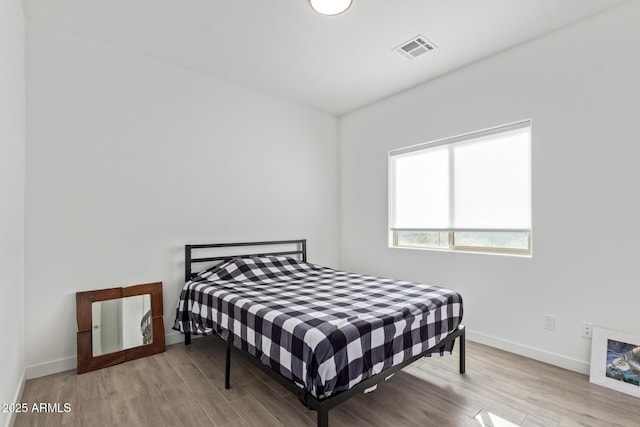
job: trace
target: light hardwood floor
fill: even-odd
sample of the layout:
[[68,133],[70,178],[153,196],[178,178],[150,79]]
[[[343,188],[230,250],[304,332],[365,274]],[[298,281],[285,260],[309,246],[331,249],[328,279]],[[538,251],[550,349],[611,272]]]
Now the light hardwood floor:
[[[27,413],[16,416],[15,427],[32,426],[205,426],[243,427],[254,426],[315,426],[317,413],[305,409],[291,393],[234,353],[232,360],[232,388],[224,391],[224,348],[216,338],[195,339],[191,346],[173,345],[164,353],[81,375],[71,371],[32,380],[26,383],[22,401],[28,403],[71,403],[71,411],[67,413]],[[640,426],[640,400],[608,389],[590,384],[585,376],[468,341],[467,352],[467,373],[461,376],[457,371],[457,355],[422,359],[394,376],[373,393],[356,396],[329,412],[330,426],[438,426],[464,427],[557,426]]]

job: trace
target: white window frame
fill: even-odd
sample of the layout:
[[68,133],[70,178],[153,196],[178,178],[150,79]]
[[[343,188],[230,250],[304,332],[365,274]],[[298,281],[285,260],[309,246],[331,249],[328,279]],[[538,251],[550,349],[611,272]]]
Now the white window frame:
[[[388,212],[389,224],[388,228],[389,234],[389,247],[394,248],[403,248],[444,251],[478,252],[482,253],[501,254],[532,256],[532,227],[525,228],[465,229],[433,228],[394,228],[392,224],[393,208],[394,180],[392,164],[392,157],[399,154],[430,149],[440,146],[471,140],[485,136],[494,135],[520,128],[528,128],[531,136],[531,120],[526,120],[471,133],[390,151],[389,156],[388,180],[389,188]],[[526,238],[526,248],[504,247],[496,246],[466,245],[456,244],[456,233],[463,232],[494,233],[506,232],[513,233],[520,233],[522,238]],[[399,244],[399,232],[425,233],[430,232],[447,233],[447,246],[432,246],[417,244]],[[531,138],[528,145],[531,151]],[[531,156],[529,152],[529,158],[531,163]],[[531,174],[531,164],[529,171]],[[450,180],[448,185],[452,185]]]

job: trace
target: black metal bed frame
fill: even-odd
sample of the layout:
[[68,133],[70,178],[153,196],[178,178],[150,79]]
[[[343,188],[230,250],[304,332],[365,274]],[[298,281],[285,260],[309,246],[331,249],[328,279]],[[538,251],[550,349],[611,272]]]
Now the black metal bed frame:
[[[225,371],[225,389],[230,389],[230,376],[231,354],[232,350],[246,356],[247,360],[295,394],[304,406],[317,412],[317,427],[328,427],[328,414],[329,410],[356,395],[362,393],[366,390],[387,380],[393,374],[419,359],[437,351],[459,338],[459,370],[461,374],[465,373],[465,327],[461,325],[456,329],[433,347],[397,365],[388,368],[377,374],[366,379],[349,389],[335,394],[326,398],[319,399],[301,389],[293,382],[265,365],[258,358],[232,346],[231,340],[223,340],[226,344]],[[298,255],[305,263],[307,259],[306,239],[294,240],[207,244],[185,245],[185,281],[188,281],[197,274],[192,272],[192,263],[213,262],[217,261],[224,262],[235,258],[256,256]],[[192,250],[197,249],[262,246],[271,245],[291,245],[294,244],[299,245],[299,250],[209,257],[197,258],[192,257]],[[185,333],[185,345],[189,345],[191,341],[191,333]]]

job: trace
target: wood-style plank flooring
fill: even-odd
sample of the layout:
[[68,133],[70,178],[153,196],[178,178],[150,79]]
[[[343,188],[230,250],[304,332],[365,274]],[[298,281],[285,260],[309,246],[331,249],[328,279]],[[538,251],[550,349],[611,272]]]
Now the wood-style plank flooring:
[[[232,359],[232,389],[224,390],[224,347],[217,338],[195,339],[191,346],[170,345],[165,353],[80,375],[71,371],[27,381],[22,401],[28,403],[71,403],[71,411],[67,413],[27,413],[16,416],[15,426],[156,426],[293,427],[316,426],[316,412],[304,409],[295,396],[235,353]],[[458,355],[422,359],[396,375],[374,392],[357,396],[329,412],[330,427],[375,426],[500,427],[521,426],[604,426],[640,426],[640,399],[590,384],[586,376],[558,368],[472,342],[467,342],[467,374],[458,374]]]

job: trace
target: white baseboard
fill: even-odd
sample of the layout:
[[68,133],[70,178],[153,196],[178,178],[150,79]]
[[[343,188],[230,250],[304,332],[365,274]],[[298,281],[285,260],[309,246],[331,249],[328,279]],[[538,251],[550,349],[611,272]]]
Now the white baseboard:
[[[75,356],[64,358],[29,366],[26,369],[26,379],[32,379],[54,374],[70,370],[75,370],[77,367],[77,357]],[[165,344],[170,345],[184,342],[184,335],[176,331],[173,331],[165,335]],[[195,335],[191,338],[197,338]]]
[[76,355],[71,357],[63,358],[26,367],[26,373],[27,379],[32,379],[54,374],[70,370],[73,370],[77,368],[77,359]]
[[[171,345],[180,343],[184,343],[184,336],[181,332],[174,331],[165,335],[165,344],[167,345]],[[192,336],[192,338],[197,338],[194,336]]]
[[[16,392],[14,396],[13,403],[21,402],[24,389],[26,381],[26,370],[24,370],[22,374],[21,379]],[[15,420],[17,413],[12,412],[7,421],[6,427],[14,427]]]
[[576,372],[589,375],[590,367],[589,362],[583,361],[532,347],[488,335],[467,330],[466,337],[471,341],[493,347],[536,360]]
[[[468,340],[500,349],[569,370],[588,375],[590,370],[590,366],[588,362],[571,358],[507,340],[476,332],[466,329],[466,336]],[[32,365],[26,368],[26,379],[31,379],[66,371],[76,369],[77,365],[77,358],[74,356],[51,361],[36,365]],[[167,346],[184,342],[184,335],[176,331],[173,331],[165,335],[165,342]],[[199,336],[192,336],[193,340],[199,338]]]

